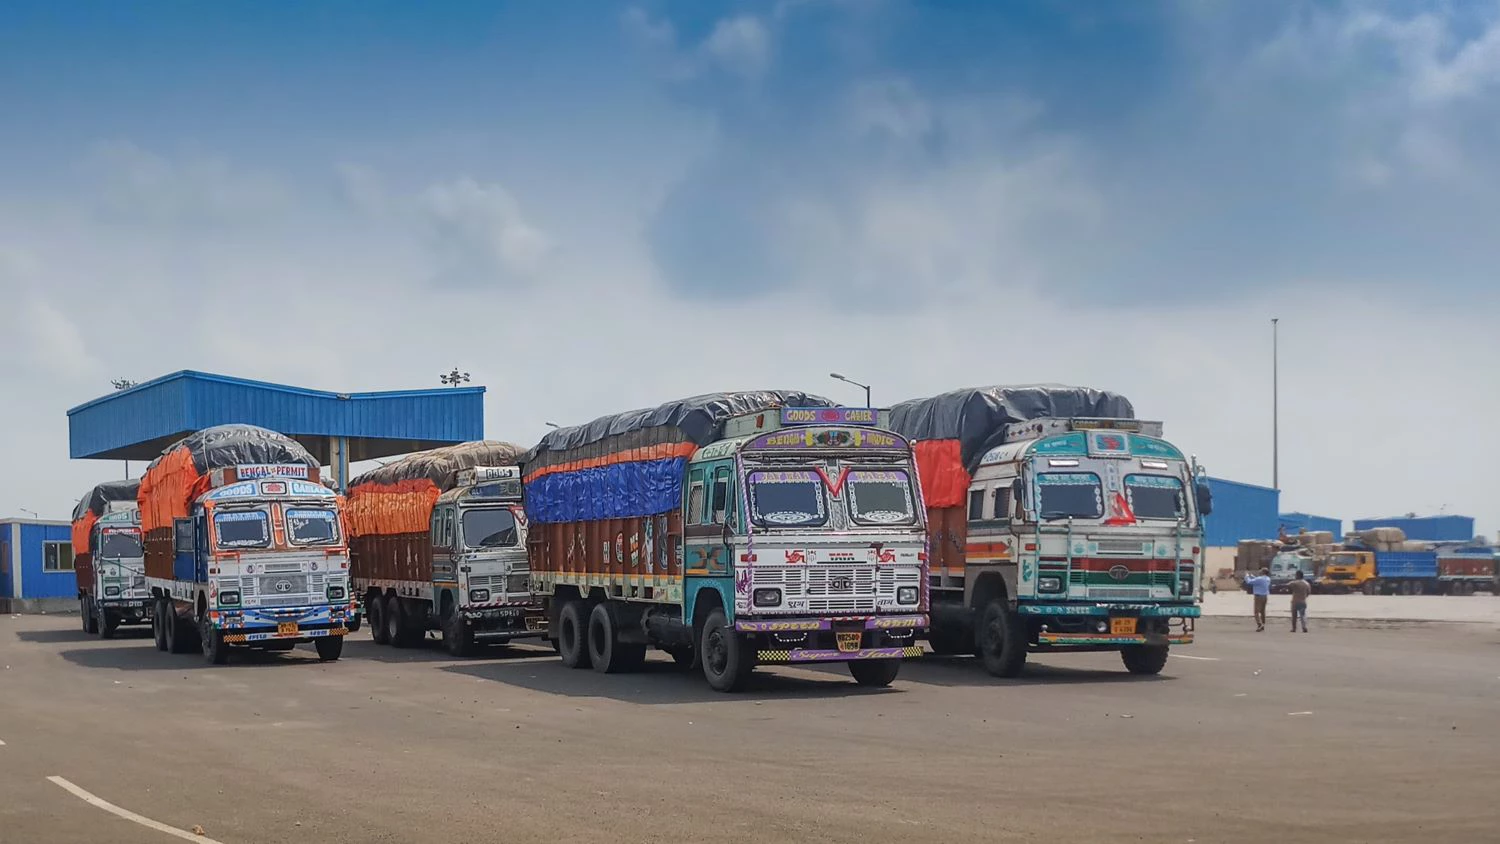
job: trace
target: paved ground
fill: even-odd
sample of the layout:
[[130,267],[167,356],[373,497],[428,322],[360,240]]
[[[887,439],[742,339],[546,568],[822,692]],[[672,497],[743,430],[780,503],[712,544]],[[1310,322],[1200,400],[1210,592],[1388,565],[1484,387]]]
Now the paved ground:
[[[1309,612],[1312,617],[1375,620],[1442,621],[1500,624],[1500,598],[1485,592],[1468,596],[1367,596],[1362,594],[1340,595],[1314,595],[1309,598]],[[1222,591],[1204,595],[1203,610],[1206,616],[1252,616],[1252,597],[1242,591]],[[1268,612],[1273,615],[1288,615],[1290,596],[1281,594],[1270,596]]]
[[828,842],[1022,840],[1228,842],[1491,841],[1500,816],[1494,789],[1500,762],[1500,631],[1493,625],[1326,623],[1311,635],[1249,632],[1244,620],[1212,619],[1160,678],[1131,678],[1112,655],[1051,656],[1018,681],[993,681],[968,660],[930,660],[908,666],[890,691],[859,691],[837,671],[775,670],[743,696],[720,696],[659,660],[642,676],[607,676],[564,670],[549,652],[521,647],[473,661],[450,661],[434,647],[413,653],[377,648],[361,632],[338,664],[318,664],[307,649],[214,668],[194,657],[159,654],[145,637],[108,642],[84,638],[74,617],[0,617],[0,840],[7,842],[160,842],[174,839],[102,811],[45,779],[55,774],[126,810],[224,842],[645,841]]

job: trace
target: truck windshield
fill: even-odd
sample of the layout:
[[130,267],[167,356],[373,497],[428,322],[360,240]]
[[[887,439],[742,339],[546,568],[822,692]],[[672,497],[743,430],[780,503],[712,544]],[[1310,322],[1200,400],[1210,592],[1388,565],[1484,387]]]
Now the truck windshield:
[[752,518],[757,525],[764,527],[808,527],[825,525],[828,517],[822,476],[815,471],[801,470],[751,472],[747,479]]
[[138,534],[134,531],[120,531],[113,530],[103,532],[97,557],[111,559],[122,559],[139,558],[143,556],[142,548]]
[[910,478],[907,472],[899,470],[854,470],[849,473],[846,483],[850,515],[854,523],[861,525],[906,525],[915,522],[915,512]]
[[287,539],[291,544],[300,546],[336,544],[340,539],[336,512],[330,509],[290,509],[286,510]]
[[270,546],[270,532],[267,512],[256,510],[254,511],[240,511],[220,512],[213,515],[218,548],[262,548]]
[[515,517],[508,508],[483,508],[481,509],[466,509],[462,516],[462,528],[464,543],[468,548],[486,548],[509,547],[517,545],[519,540]]
[[1125,487],[1127,499],[1133,513],[1139,519],[1180,520],[1186,516],[1186,501],[1183,484],[1180,479],[1168,476],[1131,474],[1125,477]]
[[1344,566],[1354,566],[1358,565],[1358,560],[1357,556],[1349,554],[1334,554],[1329,559],[1329,565]]
[[1052,473],[1039,473],[1036,477],[1041,519],[1048,520],[1066,518],[1099,518],[1103,512],[1102,492],[1100,480],[1096,474],[1085,472],[1056,472]]

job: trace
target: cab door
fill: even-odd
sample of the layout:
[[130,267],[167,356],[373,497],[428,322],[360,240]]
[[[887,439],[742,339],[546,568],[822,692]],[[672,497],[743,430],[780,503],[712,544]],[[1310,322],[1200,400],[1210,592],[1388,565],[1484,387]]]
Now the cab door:
[[456,531],[455,521],[456,515],[454,506],[450,504],[443,504],[434,509],[432,517],[431,539],[432,569],[431,579],[436,584],[454,585],[457,581],[457,574],[453,549]]

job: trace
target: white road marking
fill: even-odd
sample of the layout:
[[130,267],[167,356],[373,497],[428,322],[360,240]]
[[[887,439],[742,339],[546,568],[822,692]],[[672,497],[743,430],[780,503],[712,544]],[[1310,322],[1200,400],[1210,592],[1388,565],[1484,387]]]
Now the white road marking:
[[0,746],[5,746],[5,742],[2,740],[0,740]]
[[1204,661],[1219,661],[1220,658],[1197,656],[1182,654],[1170,653],[1170,657],[1185,659]]
[[48,780],[90,804],[127,820],[174,837],[203,844],[223,844],[214,839],[166,825],[117,806],[94,795],[59,776],[48,776]]
[[1296,712],[1286,713],[1290,716],[1309,716],[1315,714],[1311,711],[1304,711],[1302,712]]

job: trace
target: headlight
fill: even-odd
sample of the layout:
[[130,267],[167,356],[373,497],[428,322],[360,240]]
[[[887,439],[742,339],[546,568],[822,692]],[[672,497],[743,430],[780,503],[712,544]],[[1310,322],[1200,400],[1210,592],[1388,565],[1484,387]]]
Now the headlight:
[[106,586],[104,591],[105,597],[118,597],[120,594],[120,587],[116,586]]
[[1185,594],[1193,592],[1193,579],[1190,577],[1184,577],[1180,579],[1179,593]]
[[1054,576],[1038,577],[1038,590],[1044,592],[1058,592],[1063,590],[1063,583],[1062,578]]
[[472,603],[482,603],[487,602],[490,598],[490,591],[487,589],[474,589],[469,591],[469,598]]
[[346,590],[344,586],[340,585],[330,585],[327,589],[327,596],[330,601],[340,601],[346,599]]
[[900,604],[916,604],[918,601],[918,588],[913,586],[899,587],[897,593],[897,602]]
[[1095,623],[1095,630],[1100,634],[1109,632],[1109,624],[1104,621],[1099,621]]
[[771,607],[778,606],[781,602],[781,590],[774,588],[764,588],[762,589],[755,589],[753,593],[753,602],[756,607]]
[[219,592],[218,600],[219,606],[239,606],[241,599],[240,593],[236,591]]

